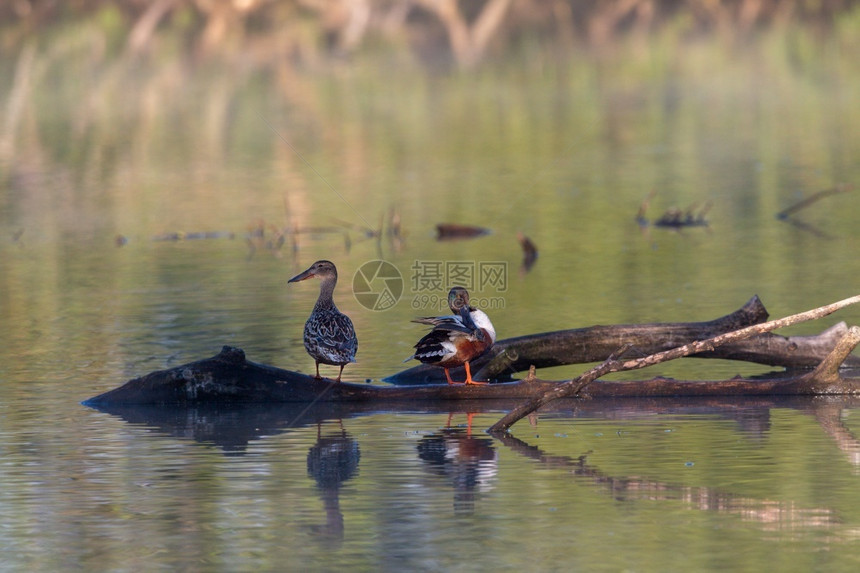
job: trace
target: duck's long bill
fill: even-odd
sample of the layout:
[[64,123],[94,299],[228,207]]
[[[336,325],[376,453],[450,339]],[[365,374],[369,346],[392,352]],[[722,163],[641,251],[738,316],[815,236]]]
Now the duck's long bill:
[[310,268],[288,280],[288,283],[298,282],[314,277],[315,275]]

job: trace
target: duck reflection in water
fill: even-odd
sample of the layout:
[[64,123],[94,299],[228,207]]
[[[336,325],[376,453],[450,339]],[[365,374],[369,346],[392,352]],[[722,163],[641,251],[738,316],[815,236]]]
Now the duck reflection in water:
[[338,420],[340,431],[322,435],[320,423],[317,427],[317,442],[308,450],[307,461],[308,475],[315,480],[325,507],[326,521],[324,525],[314,527],[314,533],[329,541],[342,542],[344,534],[344,517],[339,505],[339,491],[342,484],[357,475],[360,458],[360,450],[358,442],[350,436],[343,427],[342,422]]
[[448,427],[438,432],[423,437],[417,447],[419,458],[424,461],[429,472],[433,475],[446,478],[455,490],[454,505],[455,513],[472,513],[480,493],[489,491],[494,483],[497,472],[498,455],[492,439],[487,437],[474,437],[468,429],[450,427],[450,415]]

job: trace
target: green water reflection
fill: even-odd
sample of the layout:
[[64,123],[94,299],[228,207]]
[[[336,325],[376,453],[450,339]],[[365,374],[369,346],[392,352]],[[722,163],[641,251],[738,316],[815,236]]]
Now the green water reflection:
[[[430,74],[365,58],[322,72],[226,70],[180,62],[103,62],[85,35],[38,47],[1,63],[0,94],[7,102],[0,160],[0,481],[3,569],[149,570],[417,569],[750,570],[855,570],[860,519],[854,401],[700,405],[679,409],[634,403],[570,417],[571,407],[530,427],[524,420],[509,442],[490,440],[481,433],[505,408],[479,409],[473,435],[446,427],[449,410],[387,412],[201,411],[100,413],[77,403],[142,373],[212,355],[224,344],[239,346],[255,361],[308,372],[314,364],[301,345],[301,329],[316,296],[315,288],[288,288],[285,281],[317,258],[334,259],[342,273],[335,299],[356,325],[362,348],[344,378],[377,380],[400,369],[423,330],[408,321],[447,289],[419,289],[414,270],[428,263],[504,263],[505,282],[476,283],[473,296],[499,301],[490,313],[500,337],[603,323],[710,319],[729,312],[757,293],[776,317],[856,294],[857,193],[836,194],[797,214],[806,229],[775,219],[778,212],[812,192],[860,181],[860,77],[851,58],[792,61],[780,37],[764,38],[739,56],[714,44],[694,44],[680,53],[659,44],[630,58],[584,59],[537,66],[515,59],[468,73]],[[363,263],[388,260],[402,272],[405,290],[399,303],[387,311],[368,311],[351,294],[351,278]],[[710,202],[709,226],[675,232],[635,223],[637,209],[653,191],[647,216]],[[761,371],[752,365],[693,362],[660,370],[675,376],[716,377]],[[493,233],[470,241],[437,242],[433,225],[442,222],[484,225]],[[517,231],[531,237],[541,253],[533,269],[522,273]],[[816,332],[838,320],[859,323],[860,311],[851,308],[823,324],[803,325],[792,332]],[[216,239],[161,240],[167,233],[224,232]],[[391,238],[392,212],[399,218],[402,237]],[[558,377],[582,370],[573,367],[544,373]],[[382,225],[381,239],[365,236]]]
[[[668,400],[568,403],[513,436],[498,441],[465,428],[466,410],[435,409],[378,415],[365,406],[306,408],[294,405],[250,406],[218,409],[118,408],[108,418],[94,411],[73,416],[80,430],[72,452],[40,442],[54,430],[35,431],[8,445],[12,459],[32,461],[5,465],[3,503],[9,517],[3,530],[4,544],[18,548],[16,555],[3,554],[8,566],[47,569],[79,564],[86,569],[146,569],[152,565],[211,570],[294,569],[329,570],[340,567],[481,570],[531,568],[555,570],[562,563],[589,570],[729,569],[752,570],[773,562],[788,570],[856,568],[858,443],[852,432],[856,400]],[[486,425],[498,416],[497,406],[475,405],[473,424]],[[44,552],[46,538],[56,545]]]

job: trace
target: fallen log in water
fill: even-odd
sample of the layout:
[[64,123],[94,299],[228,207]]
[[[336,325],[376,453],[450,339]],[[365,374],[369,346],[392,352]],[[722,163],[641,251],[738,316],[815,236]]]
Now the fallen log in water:
[[177,404],[257,402],[375,401],[418,400],[450,400],[496,398],[526,398],[538,390],[551,388],[554,383],[541,381],[474,386],[427,385],[419,387],[378,386],[345,382],[337,383],[329,379],[315,379],[313,376],[248,361],[241,349],[225,346],[219,354],[210,358],[161,371],[157,371],[129,381],[120,387],[85,401],[86,405],[117,404]]
[[[763,322],[768,318],[768,312],[758,297],[754,296],[744,306],[730,314],[711,321],[701,322],[596,326],[522,336],[498,341],[489,352],[471,363],[473,375],[476,380],[510,380],[512,373],[528,371],[531,366],[541,368],[604,361],[621,347],[629,346],[631,351],[627,354],[643,356],[663,351]],[[716,358],[745,361],[785,368],[814,368],[827,355],[847,331],[846,323],[839,323],[815,336],[800,336],[786,337],[769,333],[721,346],[712,350],[696,354],[696,358]],[[438,367],[423,364],[405,370],[386,378],[386,382],[397,384],[444,383],[444,372]],[[860,368],[860,356],[849,356],[843,366]],[[465,379],[463,368],[451,369],[453,378]]]
[[[211,358],[156,372],[131,380],[120,387],[87,400],[85,404],[93,406],[112,404],[201,404],[214,403],[329,402],[522,399],[536,400],[564,386],[569,396],[572,380],[564,383],[536,378],[534,366],[525,380],[484,385],[460,385],[432,384],[417,386],[378,386],[366,384],[340,383],[249,361],[241,349],[225,346],[219,354]],[[573,393],[597,397],[787,395],[860,394],[860,380],[844,375],[840,368],[848,362],[852,351],[860,340],[860,327],[850,327],[830,347],[829,352],[820,356],[815,370],[789,371],[767,378],[750,379],[737,377],[719,381],[683,381],[659,377],[641,381],[601,381],[589,385],[581,384]],[[820,317],[860,300],[855,297],[812,311],[764,324],[755,324],[723,334],[698,330],[699,340],[686,345],[687,350],[678,346],[678,329],[668,329],[662,344],[674,345],[663,360],[706,349],[712,353],[720,347],[711,340],[736,341],[744,332],[772,330],[790,319]],[[639,367],[655,363],[652,356],[625,362]],[[832,328],[817,337],[805,338],[832,341],[837,330]],[[644,325],[654,339],[662,338],[650,325]],[[745,319],[760,322],[760,309]],[[620,363],[619,357],[611,355],[604,364]],[[718,320],[720,329],[727,328],[725,318]],[[753,307],[762,304],[756,299],[752,300]],[[708,323],[695,323],[697,329]],[[815,343],[820,351],[824,343]]]
[[[416,386],[384,386],[317,380],[311,376],[248,361],[241,349],[225,346],[217,356],[136,378],[115,389],[89,399],[84,404],[94,406],[117,404],[198,404],[215,403],[328,402],[468,400],[505,399],[531,399],[557,387],[561,382],[538,379],[534,373],[520,381],[484,385],[454,386],[443,384]],[[860,394],[860,379],[842,376],[837,369],[823,373],[817,369],[758,379],[736,377],[728,380],[706,381],[684,381],[659,377],[640,381],[603,381],[589,385],[581,395],[587,397],[732,396],[843,394]]]

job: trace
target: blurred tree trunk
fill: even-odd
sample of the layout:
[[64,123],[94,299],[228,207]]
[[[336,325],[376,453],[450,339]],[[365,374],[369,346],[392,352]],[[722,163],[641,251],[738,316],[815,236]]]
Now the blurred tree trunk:
[[473,67],[481,60],[491,40],[501,27],[511,4],[511,0],[490,0],[485,3],[474,23],[470,26],[461,11],[457,0],[420,0],[420,4],[427,10],[437,16],[446,29],[453,54],[459,66],[466,69]]

